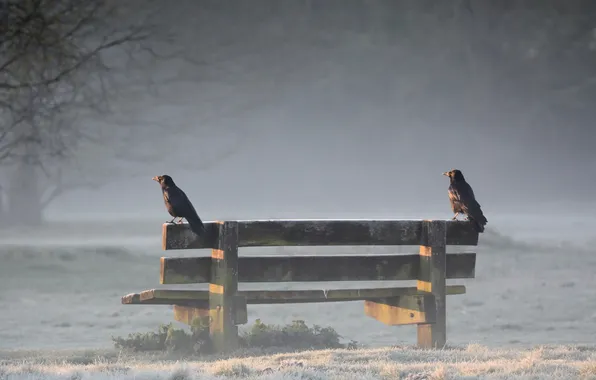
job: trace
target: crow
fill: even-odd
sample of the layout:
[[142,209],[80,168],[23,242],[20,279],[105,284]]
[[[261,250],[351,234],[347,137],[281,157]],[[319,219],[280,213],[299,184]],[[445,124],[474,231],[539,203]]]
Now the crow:
[[474,222],[474,226],[477,232],[484,232],[484,227],[487,223],[487,220],[483,214],[480,204],[476,201],[474,193],[471,187],[466,181],[461,171],[456,169],[453,169],[442,174],[450,178],[450,184],[448,190],[448,194],[450,201],[452,210],[455,214],[452,219],[456,220],[459,213],[463,213],[467,215],[468,219]]
[[183,190],[176,186],[172,178],[168,175],[162,175],[151,178],[160,184],[166,208],[169,213],[174,218],[168,223],[173,223],[176,218],[180,218],[178,223],[181,223],[183,218],[187,220],[192,231],[199,236],[205,231],[205,228],[195,209]]

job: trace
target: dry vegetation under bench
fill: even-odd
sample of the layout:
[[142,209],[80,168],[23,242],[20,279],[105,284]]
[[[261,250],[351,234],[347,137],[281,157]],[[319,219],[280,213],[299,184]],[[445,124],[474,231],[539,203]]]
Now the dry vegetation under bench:
[[[346,344],[340,342],[341,337],[333,328],[314,325],[310,328],[303,320],[296,320],[284,326],[266,324],[257,319],[250,329],[243,332],[240,336],[240,346],[245,349],[256,348],[275,348],[297,350],[336,348],[346,348],[353,349],[357,348],[357,342],[351,341]],[[137,352],[149,352],[153,351],[166,352],[176,352],[180,354],[202,355],[213,353],[213,346],[209,334],[208,316],[201,319],[196,319],[189,332],[183,329],[175,328],[173,324],[161,325],[156,332],[136,333],[130,334],[126,337],[112,337],[116,349]]]

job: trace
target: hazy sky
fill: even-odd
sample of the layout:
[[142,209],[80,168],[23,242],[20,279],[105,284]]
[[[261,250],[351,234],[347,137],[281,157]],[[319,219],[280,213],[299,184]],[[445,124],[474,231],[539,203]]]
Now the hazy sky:
[[[453,15],[444,10],[413,6],[406,13],[387,14],[391,3],[370,1],[365,13],[347,7],[311,10],[288,2],[274,7],[271,2],[254,2],[250,10],[204,2],[181,2],[179,7],[168,8],[163,21],[189,56],[205,60],[202,66],[176,61],[155,66],[155,75],[177,74],[180,80],[163,88],[157,103],[178,105],[167,109],[153,106],[141,107],[143,118],[185,127],[183,134],[170,141],[147,139],[137,149],[169,151],[169,156],[137,165],[130,175],[119,172],[105,182],[118,181],[97,192],[71,193],[56,202],[49,212],[79,210],[82,203],[99,211],[162,212],[158,186],[149,179],[156,174],[171,174],[201,211],[210,214],[254,214],[316,212],[396,215],[414,210],[442,210],[449,216],[447,193],[448,179],[440,174],[452,168],[460,168],[473,187],[486,213],[505,212],[536,203],[591,200],[595,174],[596,157],[591,149],[596,136],[589,113],[585,112],[589,94],[575,92],[563,99],[576,103],[573,113],[564,101],[551,101],[558,92],[546,92],[551,79],[578,67],[573,59],[549,60],[544,39],[556,32],[544,28],[534,14],[511,11],[501,18],[488,11]],[[192,164],[230,148],[234,143],[212,138],[219,133],[243,135],[240,149],[222,163],[194,173]],[[573,22],[572,15],[562,14],[561,23]],[[482,23],[489,18],[494,24],[491,30]],[[554,116],[569,115],[562,124]],[[569,87],[578,82],[575,77],[568,79]],[[568,83],[559,78],[557,89]]]

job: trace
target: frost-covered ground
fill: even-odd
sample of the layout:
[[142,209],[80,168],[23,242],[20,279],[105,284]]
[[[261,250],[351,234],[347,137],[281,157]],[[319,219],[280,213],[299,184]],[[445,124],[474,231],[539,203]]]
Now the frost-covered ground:
[[[158,324],[173,321],[169,306],[126,306],[120,304],[120,297],[127,293],[159,287],[159,256],[195,255],[192,251],[160,251],[161,219],[152,224],[118,219],[118,223],[99,223],[81,222],[51,226],[44,232],[2,231],[0,237],[0,350],[108,349],[112,347],[110,337],[155,329]],[[492,348],[522,348],[545,344],[576,345],[593,344],[596,336],[596,253],[594,249],[596,218],[581,216],[560,216],[556,218],[537,216],[493,216],[486,233],[481,236],[477,260],[476,279],[453,282],[467,285],[468,294],[448,298],[448,344],[462,346],[475,343]],[[333,327],[347,340],[353,339],[370,347],[415,344],[414,326],[389,327],[365,316],[361,302],[347,303],[249,306],[249,324],[258,317],[267,323],[284,323],[303,318],[307,323]],[[244,249],[241,254],[281,252],[288,254],[304,252],[336,253],[387,252],[393,248],[307,247],[301,248]],[[362,363],[374,363],[375,368],[401,368],[401,360],[391,364],[386,358],[402,355],[387,349],[366,352]],[[468,350],[460,353],[443,353],[435,355],[467,355],[471,368],[489,368],[502,359],[503,352],[482,351],[483,359],[477,363],[472,359],[476,354]],[[356,353],[321,353],[331,365],[344,356],[356,361]],[[340,284],[283,284],[278,288],[332,288]],[[507,355],[516,355],[519,365],[529,365],[533,354],[512,350]],[[178,364],[156,364],[156,371],[170,373],[178,368]],[[583,364],[563,361],[561,371],[581,370]],[[253,360],[256,369],[261,363],[273,363],[271,357]],[[133,364],[131,373],[143,372],[144,364]],[[324,378],[333,378],[342,369],[331,370]],[[554,364],[539,358],[543,370]],[[379,284],[352,283],[353,288]],[[58,371],[58,366],[44,366],[49,372]],[[452,363],[445,366],[463,368],[466,364]],[[0,358],[9,354],[1,351]],[[108,375],[96,373],[97,378]],[[206,249],[199,254],[210,254]],[[413,350],[409,355],[420,355]]]
[[281,380],[285,379],[322,380],[333,379],[342,380],[397,379],[420,380],[471,379],[596,379],[596,349],[582,346],[537,347],[532,349],[491,349],[478,345],[469,345],[464,347],[437,351],[428,351],[395,347],[353,350],[330,350],[275,354],[251,352],[235,358],[206,358],[202,359],[149,356],[127,357],[90,351],[41,353],[30,352],[10,355],[0,362],[0,378],[15,380],[28,379],[52,380],[73,379],[103,380],[114,379],[167,379],[184,380],[199,379],[203,380],[229,378]]

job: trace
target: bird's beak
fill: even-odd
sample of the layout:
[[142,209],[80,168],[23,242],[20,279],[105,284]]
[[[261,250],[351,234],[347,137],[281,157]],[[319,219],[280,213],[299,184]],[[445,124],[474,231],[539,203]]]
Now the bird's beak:
[[153,178],[152,176],[152,180],[159,182],[158,176],[154,176]]
[[442,173],[442,175],[447,176],[449,176],[449,172],[446,172]]

